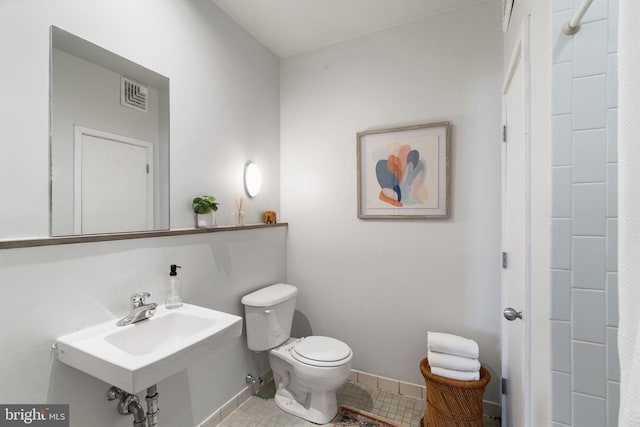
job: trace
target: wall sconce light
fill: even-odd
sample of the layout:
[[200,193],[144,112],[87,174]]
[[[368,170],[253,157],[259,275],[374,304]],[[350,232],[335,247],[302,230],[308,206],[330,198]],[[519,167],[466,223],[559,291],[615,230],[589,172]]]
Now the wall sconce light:
[[259,192],[261,188],[262,182],[262,176],[259,168],[256,164],[249,160],[245,165],[244,174],[244,185],[247,195],[251,198],[255,197]]

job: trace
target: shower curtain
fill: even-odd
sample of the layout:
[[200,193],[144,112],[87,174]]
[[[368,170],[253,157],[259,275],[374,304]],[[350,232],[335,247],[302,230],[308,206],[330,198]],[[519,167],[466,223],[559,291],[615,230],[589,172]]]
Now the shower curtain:
[[640,50],[637,45],[640,40],[640,0],[619,0],[618,75],[619,81],[618,142],[619,181],[619,314],[618,347],[619,351],[621,376],[619,426],[640,426],[640,356]]

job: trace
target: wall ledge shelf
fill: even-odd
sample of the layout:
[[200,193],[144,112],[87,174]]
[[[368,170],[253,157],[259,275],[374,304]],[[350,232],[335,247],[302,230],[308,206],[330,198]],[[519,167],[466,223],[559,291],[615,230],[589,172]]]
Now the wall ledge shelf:
[[0,249],[7,249],[24,248],[44,246],[100,242],[146,238],[167,237],[183,235],[200,234],[222,232],[269,228],[278,227],[288,227],[287,222],[272,224],[250,224],[239,226],[232,225],[228,226],[218,226],[211,228],[176,229],[170,230],[149,231],[125,233],[81,235],[39,238],[20,239],[8,240],[0,240]]

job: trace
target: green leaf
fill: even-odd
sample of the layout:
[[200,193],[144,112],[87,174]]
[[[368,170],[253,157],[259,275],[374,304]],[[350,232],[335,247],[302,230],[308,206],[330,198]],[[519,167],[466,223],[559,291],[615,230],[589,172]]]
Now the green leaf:
[[204,214],[209,213],[213,211],[218,211],[218,203],[214,200],[216,200],[214,196],[203,195],[198,197],[194,198],[192,202],[192,208],[195,214]]

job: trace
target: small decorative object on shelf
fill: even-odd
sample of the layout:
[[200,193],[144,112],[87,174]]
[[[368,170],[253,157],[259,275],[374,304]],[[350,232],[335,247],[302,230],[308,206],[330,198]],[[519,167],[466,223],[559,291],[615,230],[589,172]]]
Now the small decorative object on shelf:
[[245,213],[243,210],[243,206],[244,198],[240,197],[235,201],[237,210],[236,213],[236,225],[241,226],[245,225]]
[[216,200],[214,196],[203,195],[193,199],[192,206],[193,211],[196,215],[196,228],[212,228],[216,226],[215,215],[215,211],[217,211],[219,203],[214,200]]
[[276,222],[276,212],[274,211],[273,211],[268,210],[264,211],[264,223],[267,224],[275,224]]

